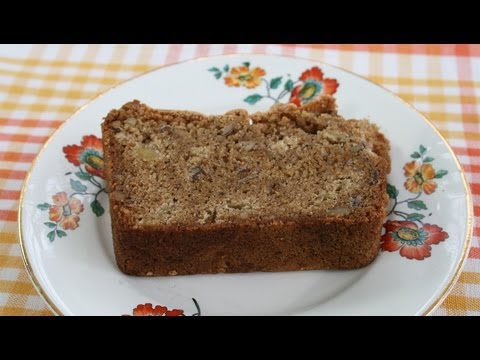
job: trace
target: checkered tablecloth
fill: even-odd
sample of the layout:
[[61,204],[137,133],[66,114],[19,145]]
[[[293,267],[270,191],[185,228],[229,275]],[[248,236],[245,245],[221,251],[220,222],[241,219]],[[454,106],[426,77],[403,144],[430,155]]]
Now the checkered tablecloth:
[[31,284],[24,267],[17,238],[17,207],[22,184],[35,156],[49,136],[70,114],[93,97],[119,82],[158,66],[198,57],[232,53],[259,53],[291,55],[316,59],[347,69],[364,76],[388,88],[412,104],[432,121],[451,144],[465,171],[472,190],[475,216],[472,244],[464,270],[452,292],[434,314],[439,315],[480,315],[480,119],[480,45],[227,45],[25,45],[0,45],[0,315],[47,315],[51,313]]

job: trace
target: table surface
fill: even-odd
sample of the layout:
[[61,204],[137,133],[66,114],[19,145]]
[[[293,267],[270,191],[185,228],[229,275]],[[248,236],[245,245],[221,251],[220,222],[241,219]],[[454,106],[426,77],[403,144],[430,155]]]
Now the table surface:
[[474,45],[0,45],[0,315],[48,315],[52,314],[32,285],[23,264],[17,236],[17,209],[21,187],[35,157],[47,139],[66,118],[90,99],[117,83],[158,66],[198,57],[232,53],[258,53],[290,55],[320,60],[360,74],[388,88],[413,105],[433,122],[453,147],[464,169],[473,194],[474,212],[474,228],[471,246],[463,272],[451,293],[433,315],[480,315],[480,119],[480,45]]

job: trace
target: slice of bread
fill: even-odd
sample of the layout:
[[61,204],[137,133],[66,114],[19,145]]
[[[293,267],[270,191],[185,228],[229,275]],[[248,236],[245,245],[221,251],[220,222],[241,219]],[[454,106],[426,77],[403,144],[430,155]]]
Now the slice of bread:
[[138,101],[132,101],[108,114],[102,125],[106,172],[109,195],[114,248],[118,266],[126,274],[142,276],[230,272],[281,271],[316,269],[352,269],[368,265],[378,254],[381,229],[387,206],[386,175],[390,171],[389,144],[376,125],[364,120],[345,120],[337,114],[333,97],[325,97],[302,107],[291,105],[275,105],[268,112],[249,114],[243,110],[234,110],[220,116],[207,116],[195,112],[152,109]]

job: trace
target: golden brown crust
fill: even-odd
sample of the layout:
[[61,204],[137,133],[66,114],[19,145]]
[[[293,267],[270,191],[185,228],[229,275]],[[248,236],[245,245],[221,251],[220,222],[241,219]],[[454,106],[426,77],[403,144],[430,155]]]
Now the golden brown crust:
[[375,125],[365,121],[345,120],[337,115],[334,98],[325,97],[320,100],[299,108],[292,105],[275,105],[269,112],[249,114],[243,110],[234,110],[222,116],[208,116],[186,111],[154,110],[135,100],[108,114],[102,126],[114,245],[117,264],[124,273],[138,276],[229,272],[280,271],[315,269],[344,269],[357,268],[369,264],[378,253],[381,227],[388,198],[386,194],[386,174],[390,171],[389,143]]

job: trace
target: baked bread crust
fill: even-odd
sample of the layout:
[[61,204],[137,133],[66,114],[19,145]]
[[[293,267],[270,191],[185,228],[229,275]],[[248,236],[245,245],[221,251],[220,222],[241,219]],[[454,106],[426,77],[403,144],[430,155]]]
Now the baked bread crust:
[[389,142],[379,131],[377,126],[364,120],[346,120],[337,115],[335,100],[328,96],[300,107],[289,105],[276,105],[267,112],[250,114],[243,110],[233,110],[221,116],[209,116],[187,111],[155,110],[135,100],[113,111],[105,117],[102,127],[114,249],[118,267],[126,274],[142,276],[326,269],[352,269],[365,266],[372,262],[378,253],[382,225],[388,203],[386,175],[390,171]]

